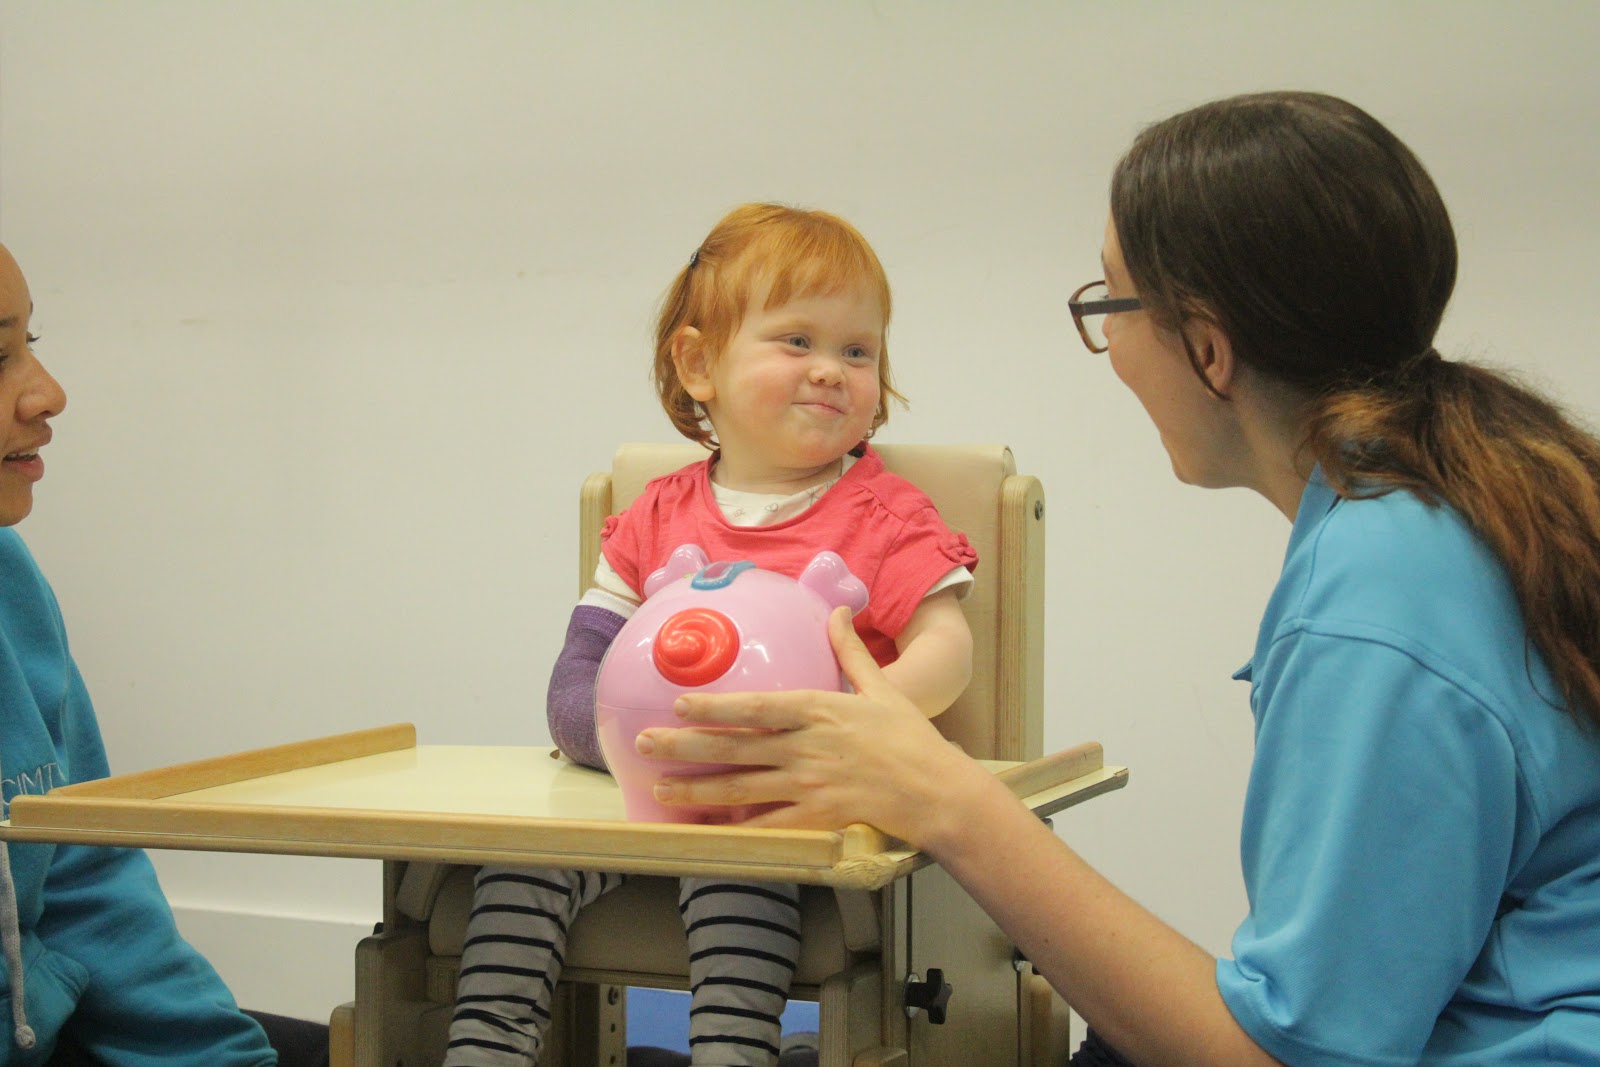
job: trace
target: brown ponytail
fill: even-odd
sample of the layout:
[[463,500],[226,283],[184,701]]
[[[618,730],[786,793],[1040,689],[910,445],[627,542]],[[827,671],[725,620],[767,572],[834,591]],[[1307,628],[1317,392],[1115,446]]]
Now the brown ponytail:
[[1600,442],[1568,421],[1556,406],[1501,374],[1477,366],[1433,360],[1404,381],[1331,394],[1318,405],[1306,443],[1334,490],[1350,498],[1406,488],[1423,498],[1448,503],[1464,517],[1508,569],[1532,644],[1541,649],[1555,676],[1566,706],[1600,727],[1600,489]]
[[1456,245],[1447,210],[1421,162],[1387,128],[1347,101],[1311,93],[1271,93],[1221,99],[1145,129],[1118,166],[1112,182],[1112,216],[1127,270],[1147,309],[1167,327],[1201,316],[1223,328],[1241,361],[1311,397],[1305,448],[1337,493],[1352,498],[1403,489],[1456,509],[1502,561],[1512,581],[1531,643],[1544,654],[1570,713],[1600,729],[1600,441],[1569,421],[1555,405],[1499,372],[1441,359],[1431,345],[1456,280]]

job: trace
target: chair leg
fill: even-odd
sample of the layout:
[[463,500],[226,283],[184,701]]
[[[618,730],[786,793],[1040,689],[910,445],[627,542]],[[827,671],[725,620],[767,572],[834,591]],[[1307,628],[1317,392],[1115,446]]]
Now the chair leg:
[[329,1026],[329,1067],[355,1067],[355,1005],[353,1001],[337,1006],[331,1014]]
[[1066,1062],[1070,1055],[1070,1012],[1066,1005],[1043,977],[1027,965],[1019,976],[1023,1009],[1021,1017],[1023,1062],[1027,1067],[1052,1067]]
[[[872,1050],[875,1054],[895,1051],[882,1047],[882,977],[878,961],[870,960],[825,980],[819,993],[819,1067],[856,1067],[857,1055]],[[893,1063],[892,1059],[867,1060],[868,1064]]]
[[626,1067],[626,986],[563,981],[558,984],[552,1007],[552,1019],[545,1041],[545,1054],[541,1062],[553,1064],[593,1064],[597,1067]]
[[353,1058],[357,1067],[411,1067],[413,1061],[408,1059],[416,1039],[414,1020],[417,1008],[427,1006],[423,986],[428,945],[425,933],[419,926],[400,933],[380,933],[364,939],[357,944],[355,980],[358,1010],[353,1012]]
[[909,1060],[906,1050],[880,1047],[864,1051],[856,1056],[851,1067],[907,1067]]
[[[909,880],[907,972],[929,979],[936,968],[952,989],[943,1024],[935,1022],[930,1013],[921,1013],[908,1021],[904,1043],[912,1067],[981,1063],[989,1067],[1017,1067],[1028,1064],[1020,1049],[1027,1023],[1022,1017],[1018,977],[1011,942],[943,868],[932,865],[913,874]],[[904,1006],[904,989],[891,991],[896,1006]]]

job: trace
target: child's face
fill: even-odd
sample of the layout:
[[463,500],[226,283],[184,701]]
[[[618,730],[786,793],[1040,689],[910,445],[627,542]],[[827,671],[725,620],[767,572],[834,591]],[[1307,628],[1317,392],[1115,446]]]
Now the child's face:
[[755,293],[745,317],[724,351],[713,359],[705,381],[692,392],[706,410],[726,460],[751,469],[788,471],[830,464],[863,440],[873,422],[880,400],[879,361],[885,323],[880,302],[865,286],[834,294],[800,296],[780,306],[764,309],[765,291]]

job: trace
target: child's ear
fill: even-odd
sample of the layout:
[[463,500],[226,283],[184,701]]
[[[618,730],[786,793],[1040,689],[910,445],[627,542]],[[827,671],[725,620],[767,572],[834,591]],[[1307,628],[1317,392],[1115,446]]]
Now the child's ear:
[[690,397],[703,405],[714,398],[715,392],[711,379],[709,354],[700,331],[696,327],[684,326],[678,332],[672,342],[672,358],[679,378]]

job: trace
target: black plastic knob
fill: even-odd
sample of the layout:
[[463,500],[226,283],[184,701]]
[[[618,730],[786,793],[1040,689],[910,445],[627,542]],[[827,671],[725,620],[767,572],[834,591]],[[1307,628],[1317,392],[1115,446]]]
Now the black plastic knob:
[[940,968],[930,968],[926,980],[922,980],[915,974],[909,975],[906,982],[904,1000],[907,1017],[915,1017],[918,1011],[926,1010],[931,1024],[941,1025],[945,1022],[948,1003],[953,993],[953,987],[945,981]]

